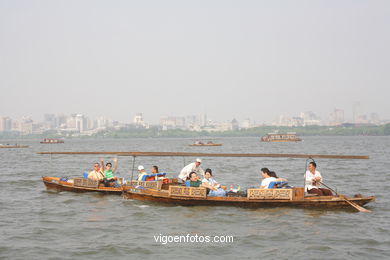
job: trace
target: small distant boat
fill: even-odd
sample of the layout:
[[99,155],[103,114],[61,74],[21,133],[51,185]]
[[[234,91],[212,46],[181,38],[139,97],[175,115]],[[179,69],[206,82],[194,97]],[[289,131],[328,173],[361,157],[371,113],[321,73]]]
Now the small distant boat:
[[30,146],[26,145],[21,145],[17,144],[13,145],[7,144],[6,145],[0,144],[0,148],[27,148]]
[[53,144],[64,143],[64,140],[60,139],[46,138],[44,140],[39,143],[44,144]]
[[222,144],[220,143],[214,143],[211,141],[210,141],[206,143],[200,142],[202,141],[198,141],[193,144],[190,144],[190,146],[222,146]]
[[294,132],[289,132],[287,133],[269,133],[261,138],[261,141],[264,142],[295,142],[302,141],[302,139],[297,137],[296,133]]

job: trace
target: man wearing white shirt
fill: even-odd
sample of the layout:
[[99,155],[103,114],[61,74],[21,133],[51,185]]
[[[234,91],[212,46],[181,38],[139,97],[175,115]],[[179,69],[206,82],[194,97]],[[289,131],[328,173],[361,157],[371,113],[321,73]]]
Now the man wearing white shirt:
[[184,181],[186,181],[190,173],[193,172],[197,173],[197,175],[202,176],[204,175],[204,171],[200,166],[202,161],[199,158],[195,160],[195,162],[189,164],[182,169],[178,177],[180,179]]
[[322,177],[319,171],[316,170],[316,163],[314,162],[310,162],[308,166],[308,169],[305,174],[305,191],[309,193],[310,194],[316,194],[320,196],[333,196],[332,192],[328,189],[322,188],[320,188],[320,182],[322,182]]

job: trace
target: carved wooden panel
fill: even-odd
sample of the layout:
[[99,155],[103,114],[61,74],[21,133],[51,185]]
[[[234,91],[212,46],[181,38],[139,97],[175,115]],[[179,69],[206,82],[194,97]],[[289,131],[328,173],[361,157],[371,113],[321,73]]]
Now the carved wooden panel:
[[157,190],[161,190],[162,182],[163,181],[137,181],[133,180],[132,182],[131,180],[129,184],[132,186],[141,186],[145,188],[155,189]]
[[250,199],[265,199],[288,200],[292,200],[292,196],[293,194],[292,189],[248,189],[248,193],[247,198]]
[[170,197],[174,196],[187,197],[202,198],[206,198],[206,189],[202,187],[193,187],[175,186],[169,186],[169,195]]
[[74,186],[84,187],[97,188],[99,184],[99,182],[100,181],[96,180],[81,178],[75,178],[73,179],[74,183]]

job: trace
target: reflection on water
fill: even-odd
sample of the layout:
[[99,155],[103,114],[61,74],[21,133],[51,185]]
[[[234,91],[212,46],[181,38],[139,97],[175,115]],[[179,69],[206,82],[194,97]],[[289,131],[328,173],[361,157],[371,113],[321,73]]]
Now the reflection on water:
[[[368,154],[371,160],[341,160],[317,159],[318,168],[329,186],[334,187],[343,194],[378,195],[378,201],[368,206],[374,212],[367,214],[349,210],[300,209],[294,208],[270,208],[252,209],[232,207],[189,207],[166,205],[125,199],[116,195],[86,194],[46,191],[40,179],[41,175],[68,176],[81,176],[99,158],[91,155],[81,156],[43,156],[35,153],[49,148],[34,141],[26,141],[31,148],[5,152],[0,150],[1,160],[13,166],[0,173],[0,232],[0,258],[24,258],[28,259],[65,257],[71,259],[112,258],[116,259],[143,258],[176,258],[183,255],[187,258],[210,257],[220,259],[239,258],[255,259],[266,256],[283,259],[292,258],[312,259],[325,258],[333,259],[356,258],[389,258],[389,238],[390,198],[386,180],[390,178],[388,158],[390,137],[306,137],[303,143],[262,143],[256,138],[219,138],[224,146],[211,148],[199,147],[198,152],[249,153],[289,153]],[[212,168],[218,181],[227,186],[240,184],[242,189],[260,185],[259,170],[263,167],[267,167],[277,172],[279,176],[287,178],[291,186],[302,186],[305,167],[305,159],[267,158],[203,158],[203,168]],[[190,152],[192,148],[188,146],[191,139],[130,139],[68,140],[60,147],[50,148],[68,151],[162,151]],[[233,244],[170,244],[164,246],[154,242],[153,235],[168,235],[231,235],[235,238]],[[175,177],[183,166],[195,158],[137,157],[134,165],[143,164],[147,170],[156,165],[170,176]],[[129,179],[132,171],[132,159],[125,157],[119,157],[119,176]],[[103,159],[111,160],[111,156]]]

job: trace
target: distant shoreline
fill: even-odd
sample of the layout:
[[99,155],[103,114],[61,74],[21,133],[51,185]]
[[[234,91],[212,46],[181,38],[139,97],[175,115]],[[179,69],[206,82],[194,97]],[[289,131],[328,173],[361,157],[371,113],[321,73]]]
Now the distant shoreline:
[[194,131],[175,129],[163,131],[157,127],[146,129],[134,129],[108,130],[89,135],[84,135],[76,132],[68,133],[59,133],[53,130],[38,134],[23,135],[16,132],[6,132],[0,133],[0,140],[16,138],[19,139],[32,139],[55,138],[125,138],[170,138],[185,137],[192,138],[237,137],[259,137],[271,132],[278,131],[279,133],[294,132],[299,136],[385,136],[390,136],[390,124],[375,126],[368,125],[358,126],[352,125],[334,126],[316,126],[294,127],[282,127],[264,126],[253,128],[219,132]]

